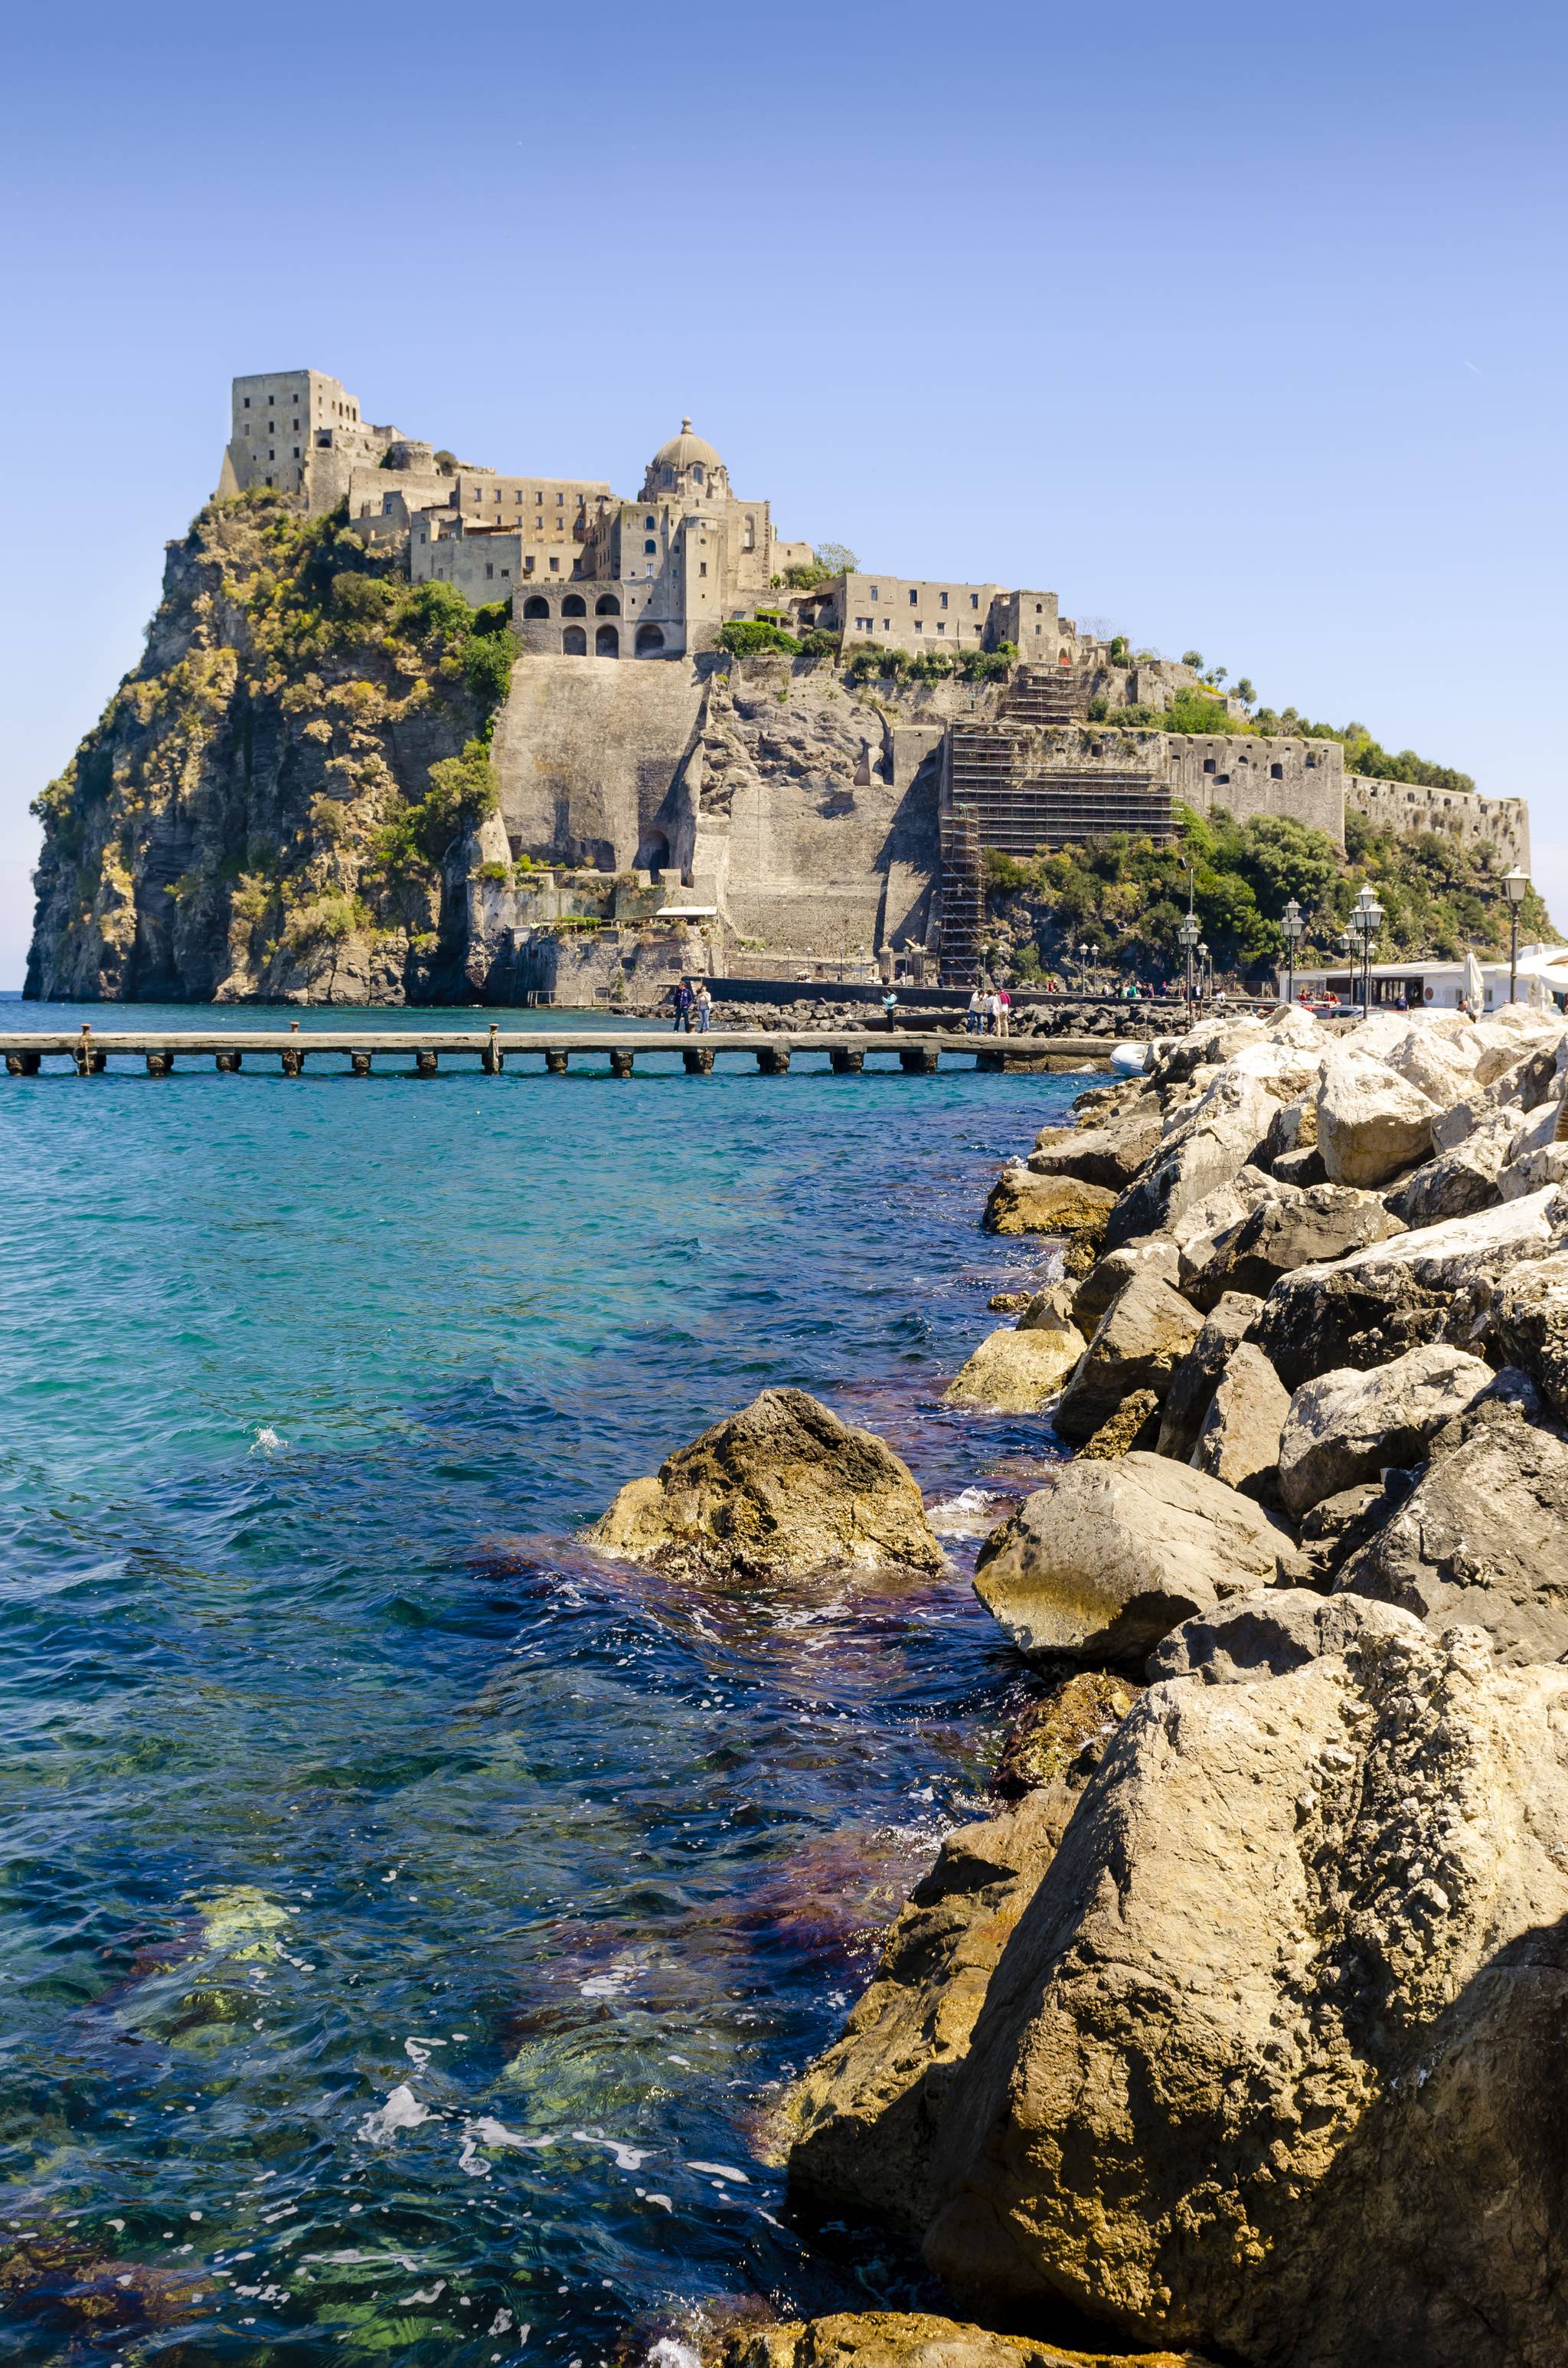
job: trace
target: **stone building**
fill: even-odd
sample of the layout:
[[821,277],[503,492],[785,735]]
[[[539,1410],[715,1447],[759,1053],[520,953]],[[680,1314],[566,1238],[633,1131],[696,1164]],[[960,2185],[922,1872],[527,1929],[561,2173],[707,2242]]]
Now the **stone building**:
[[362,420],[358,401],[335,380],[312,369],[236,377],[232,387],[232,427],[217,489],[220,497],[266,485],[302,496],[312,513],[324,513],[347,497],[356,463],[375,466],[400,438],[394,427],[370,426]]

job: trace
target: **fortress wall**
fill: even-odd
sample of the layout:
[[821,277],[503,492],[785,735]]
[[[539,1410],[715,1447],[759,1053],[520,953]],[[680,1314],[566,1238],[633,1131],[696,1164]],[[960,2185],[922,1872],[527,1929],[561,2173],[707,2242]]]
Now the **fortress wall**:
[[1239,823],[1265,814],[1288,817],[1319,829],[1343,845],[1345,783],[1340,743],[1233,734],[1190,735],[1165,734],[1165,768],[1174,796],[1205,815],[1221,806]]
[[1530,869],[1528,804],[1522,799],[1494,799],[1428,786],[1350,775],[1346,778],[1346,802],[1375,824],[1407,837],[1428,830],[1449,832],[1469,846],[1489,840],[1495,848],[1501,868]]
[[641,665],[608,659],[534,656],[519,659],[494,731],[494,757],[501,786],[501,818],[517,849],[552,861],[597,863],[619,871],[634,868],[644,836],[664,802],[694,735],[701,704],[702,683],[692,666],[677,662]]

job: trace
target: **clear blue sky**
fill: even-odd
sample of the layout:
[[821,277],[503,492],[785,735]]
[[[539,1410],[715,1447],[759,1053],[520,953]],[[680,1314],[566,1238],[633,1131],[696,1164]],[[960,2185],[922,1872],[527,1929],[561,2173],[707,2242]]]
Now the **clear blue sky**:
[[7,367],[0,376],[12,549],[0,587],[5,727],[0,812],[0,985],[20,983],[38,833],[26,810],[137,654],[163,553],[216,482],[232,373],[313,364],[345,381],[368,415],[503,469],[598,477],[633,491],[647,454],[688,413],[788,536],[840,540],[890,572],[1052,586],[1064,607],[1173,653],[1194,644],[1261,693],[1471,770],[1483,791],[1530,798],[1537,876],[1568,928],[1568,803],[1564,791],[1564,14],[1542,6],[1338,6],[983,11],[946,6],[505,6],[226,10],[90,4],[13,16],[6,154]]

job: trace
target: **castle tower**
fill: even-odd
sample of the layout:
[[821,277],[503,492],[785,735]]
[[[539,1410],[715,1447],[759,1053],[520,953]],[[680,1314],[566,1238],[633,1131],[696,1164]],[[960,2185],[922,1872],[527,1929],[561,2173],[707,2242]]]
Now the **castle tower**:
[[662,445],[648,466],[640,497],[641,501],[663,501],[684,507],[727,500],[732,496],[727,468],[713,448],[692,431],[691,419],[683,417],[680,433]]

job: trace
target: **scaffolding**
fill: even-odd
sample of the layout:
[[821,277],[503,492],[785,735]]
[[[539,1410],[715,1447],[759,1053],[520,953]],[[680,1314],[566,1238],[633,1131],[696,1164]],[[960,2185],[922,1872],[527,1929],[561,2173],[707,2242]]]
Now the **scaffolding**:
[[980,959],[985,900],[984,871],[980,835],[971,815],[948,809],[941,817],[941,856],[940,983],[946,986],[973,986],[980,975]]

